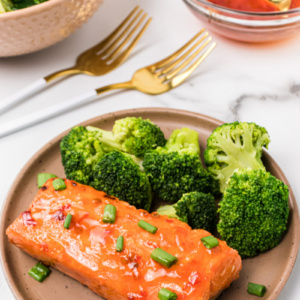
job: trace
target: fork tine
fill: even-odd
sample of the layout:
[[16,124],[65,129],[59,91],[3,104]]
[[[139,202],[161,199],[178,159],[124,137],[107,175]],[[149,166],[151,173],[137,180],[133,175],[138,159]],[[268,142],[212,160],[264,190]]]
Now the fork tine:
[[123,30],[126,25],[130,20],[136,13],[138,11],[139,11],[138,14],[142,13],[144,11],[138,6],[136,6],[131,12],[124,20],[112,33],[99,43],[92,47],[90,50],[99,51],[103,48],[103,46],[111,41]]
[[171,54],[171,55],[164,59],[154,64],[153,66],[155,69],[159,69],[167,65],[168,64],[181,54],[197,39],[205,30],[206,29],[202,29],[190,40],[184,45],[174,53]]
[[170,79],[172,83],[172,87],[176,87],[182,83],[202,62],[216,46],[216,44],[215,42],[210,45],[210,46],[199,58],[196,62],[192,65],[184,72]]
[[166,74],[172,70],[177,64],[181,62],[193,52],[203,41],[207,38],[208,34],[206,31],[199,41],[192,46],[194,47],[192,47],[181,56],[173,61],[173,62],[168,64],[167,66],[163,67],[160,73],[161,74],[163,75]]
[[191,56],[184,60],[184,58],[180,58],[179,61],[179,62],[183,62],[176,68],[177,69],[171,70],[171,72],[166,75],[166,78],[167,80],[175,76],[176,75],[193,61],[208,44],[212,39],[210,35],[201,46],[200,46],[198,50],[194,52]]
[[[152,18],[149,18],[148,20],[139,32],[132,42],[128,46],[125,50],[123,50],[122,54],[119,55],[115,61],[112,62],[115,64],[119,64],[126,59],[131,52],[133,48],[134,48],[136,44],[139,40],[147,28],[152,20]],[[124,44],[119,48],[121,48],[126,44]]]
[[[147,16],[147,13],[144,13],[143,15],[132,30],[131,30],[127,36],[125,36],[126,34],[129,30],[129,28],[126,29],[126,32],[123,32],[123,33],[105,52],[109,54],[109,56],[105,58],[108,60],[110,60],[117,56],[117,55],[122,49],[130,39],[133,35],[138,29]],[[123,39],[122,43],[119,45],[118,46],[119,42]],[[136,17],[135,22],[137,19]]]
[[[115,40],[111,40],[107,43],[108,47],[104,47],[100,53],[103,56],[107,56],[121,41],[121,40],[125,38],[128,32],[130,33],[132,30],[132,28],[137,20],[139,19],[143,12],[143,10],[140,10],[137,14],[120,34],[119,36],[115,36]],[[144,15],[142,17],[143,19],[146,14],[145,12]]]

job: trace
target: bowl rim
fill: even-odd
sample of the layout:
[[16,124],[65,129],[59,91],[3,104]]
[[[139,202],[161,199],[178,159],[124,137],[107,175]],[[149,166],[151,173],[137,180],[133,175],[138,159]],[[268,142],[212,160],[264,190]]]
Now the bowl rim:
[[206,0],[183,0],[188,7],[195,12],[200,14],[206,18],[210,22],[217,23],[223,26],[234,26],[236,30],[239,28],[251,30],[282,30],[283,27],[289,27],[291,28],[300,24],[300,8],[295,9],[285,12],[262,13],[244,12],[226,8],[220,6],[212,3]]
[[192,6],[195,7],[199,4],[201,5],[202,4],[215,9],[219,11],[234,14],[241,17],[255,17],[253,16],[260,17],[285,16],[289,15],[290,16],[296,15],[300,13],[300,7],[298,8],[294,8],[287,11],[264,12],[250,12],[233,9],[218,5],[213,3],[206,0],[182,0],[185,2],[190,5],[194,5]]
[[0,13],[0,20],[13,19],[17,17],[22,17],[30,15],[34,15],[40,12],[51,8],[55,6],[59,3],[65,2],[67,0],[49,0],[45,2],[44,2],[25,8],[13,11],[2,13]]

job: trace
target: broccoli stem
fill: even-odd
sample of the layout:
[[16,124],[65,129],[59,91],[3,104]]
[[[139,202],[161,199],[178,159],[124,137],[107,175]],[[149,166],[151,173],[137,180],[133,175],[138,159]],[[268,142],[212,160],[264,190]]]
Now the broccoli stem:
[[6,12],[6,11],[1,2],[0,0],[0,13],[2,13]]
[[134,155],[129,154],[127,153],[123,153],[126,155],[130,157],[139,167],[142,172],[144,172],[144,168],[142,164],[143,164],[143,160],[141,159],[140,159]]
[[242,137],[244,142],[241,151],[241,146],[240,139],[241,141],[241,136],[235,136],[235,142],[233,145],[231,138],[220,136],[218,138],[218,143],[214,144],[212,142],[212,146],[218,147],[220,143],[222,146],[222,151],[224,154],[217,155],[217,160],[221,163],[223,163],[228,166],[222,168],[222,173],[219,173],[219,170],[210,169],[210,172],[216,175],[216,176],[220,181],[220,187],[221,191],[225,190],[226,183],[223,179],[229,179],[236,170],[244,169],[248,168],[266,170],[260,158],[261,154],[257,151],[253,144],[251,140],[251,135],[248,133],[242,136]]
[[165,215],[169,217],[170,218],[178,218],[177,214],[176,216],[176,211],[174,207],[172,206],[174,205],[167,205],[163,206],[159,208],[158,207],[157,213],[160,215]]
[[121,145],[121,144],[116,141],[114,136],[112,132],[111,131],[107,131],[102,129],[91,126],[88,126],[86,127],[88,131],[96,131],[100,133],[101,133],[101,137],[99,139],[100,142],[105,145],[109,147],[107,150],[107,152],[109,152],[113,149],[121,151],[125,151],[124,150]]
[[166,149],[170,152],[179,152],[182,150],[186,152],[189,152],[194,153],[199,155],[200,153],[200,148],[198,140],[198,136],[199,137],[197,132],[189,128],[183,128],[181,129],[177,129],[173,131],[165,146]]
[[8,0],[0,0],[0,13],[2,13],[12,11],[14,10],[13,7],[14,6],[12,1]]
[[[116,142],[115,138],[112,132],[103,130],[104,129],[97,128],[92,126],[88,126],[86,127],[88,131],[96,131],[102,134],[103,135],[99,138],[99,142],[94,142],[94,146],[97,151],[98,148],[101,149],[101,143],[108,147],[109,148],[104,148],[102,144],[102,150],[103,148],[105,152],[110,152],[114,150],[118,150],[119,151],[124,152],[124,150],[120,143]],[[126,155],[130,157],[139,167],[141,171],[145,171],[142,165],[143,161],[144,160],[140,159],[134,155],[129,154],[127,153],[123,153]]]
[[[228,155],[230,155],[230,157],[222,155],[219,155],[218,158],[222,162],[226,163],[228,159],[230,159],[230,163],[237,168],[244,168],[261,169],[265,169],[261,161],[262,160],[257,161],[257,152],[250,139],[247,133],[243,137],[244,141],[243,150],[247,151],[241,151],[240,146],[232,143],[231,139],[225,138],[222,136],[219,137],[219,142],[218,144],[222,144],[222,150]],[[240,138],[237,138],[236,141],[240,141]],[[218,147],[217,144],[214,146]],[[231,167],[231,169],[233,168],[235,167]]]

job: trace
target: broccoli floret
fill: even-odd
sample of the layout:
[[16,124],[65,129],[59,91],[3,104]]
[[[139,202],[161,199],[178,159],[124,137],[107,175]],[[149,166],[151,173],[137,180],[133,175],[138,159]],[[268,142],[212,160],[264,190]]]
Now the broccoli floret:
[[15,9],[20,9],[25,8],[42,3],[48,1],[46,0],[13,0],[14,5]]
[[3,13],[7,11],[3,5],[1,1],[1,0],[0,1],[0,13]]
[[48,1],[46,0],[0,0],[0,13],[3,12],[7,12],[25,8],[38,4]]
[[193,191],[208,193],[215,195],[219,193],[218,183],[213,177],[203,166],[199,156],[200,150],[198,140],[198,133],[191,129],[187,128],[181,128],[173,131],[165,147],[159,147],[156,149],[147,152],[144,158],[143,165],[145,171],[149,178],[152,189],[159,198],[165,201],[173,203],[178,201],[182,196],[184,194]]
[[266,170],[261,160],[262,152],[263,147],[267,148],[270,141],[269,135],[265,128],[261,127],[254,123],[238,122],[224,124],[215,129],[207,140],[207,148],[204,153],[205,162],[208,170],[220,183],[220,191],[223,193],[225,189],[226,182],[236,170],[247,168]]
[[141,170],[141,160],[132,155],[116,151],[112,147],[102,144],[100,140],[102,133],[97,130],[86,128],[82,126],[78,126],[73,128],[63,139],[60,144],[62,160],[67,178],[85,184],[90,185],[99,190],[104,191],[110,195],[117,197],[134,205],[138,208],[149,210],[151,205],[152,198],[152,194],[148,178]]
[[289,211],[288,201],[289,195],[288,187],[281,181],[277,179],[268,172],[261,170],[244,169],[235,172],[229,180],[225,190],[223,198],[219,205],[220,220],[217,226],[218,231],[222,239],[226,241],[229,246],[237,250],[242,257],[251,257],[270,249],[278,245],[287,226]]
[[145,120],[140,117],[139,118],[131,117],[121,119],[117,120],[114,125],[112,131],[107,131],[100,129],[91,127],[88,129],[93,130],[91,129],[97,130],[102,133],[100,140],[103,143],[117,150],[126,152],[140,158],[144,157],[144,155],[148,150],[153,149],[159,146],[164,146],[166,142],[164,135],[160,128],[149,120]]
[[192,229],[202,229],[206,230],[210,232],[214,231],[216,226],[217,220],[217,216],[216,212],[217,210],[214,198],[211,194],[207,194],[200,192],[192,192],[183,195],[181,199],[174,205],[168,205],[160,207],[157,211],[160,215],[166,215],[172,218],[176,218],[180,220],[189,224]]
[[2,13],[12,11],[14,10],[14,5],[12,1],[10,0],[0,0],[0,13]]
[[66,176],[69,179],[74,180],[80,183],[85,184],[89,184],[92,179],[92,173],[94,168],[96,164],[105,153],[100,143],[99,138],[101,134],[96,131],[88,131],[84,126],[79,126],[71,129],[71,130],[62,140],[60,144],[62,163],[64,167]]
[[173,131],[167,142],[164,148],[170,152],[175,152],[194,155],[200,155],[200,150],[199,141],[198,143],[199,136],[197,132],[189,128],[184,128],[180,129],[177,129]]
[[152,194],[148,178],[145,173],[142,172],[138,166],[129,155],[117,151],[113,151],[103,156],[96,165],[93,172],[93,181],[91,184],[95,189],[103,191],[110,195],[114,196],[133,205],[137,208],[141,208],[149,211],[151,206],[152,198]]

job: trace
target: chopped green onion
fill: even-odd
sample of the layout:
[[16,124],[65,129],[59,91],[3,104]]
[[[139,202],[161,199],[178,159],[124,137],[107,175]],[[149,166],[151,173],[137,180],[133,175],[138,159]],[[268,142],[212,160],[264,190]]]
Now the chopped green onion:
[[153,259],[162,265],[169,268],[178,261],[178,258],[172,255],[160,248],[156,248],[151,254],[151,258]]
[[143,220],[141,220],[138,222],[138,226],[147,231],[150,233],[155,234],[158,229],[158,228],[150,224]]
[[167,289],[163,288],[159,291],[158,296],[158,298],[161,300],[176,300],[178,296],[174,293]]
[[72,214],[68,214],[63,225],[63,226],[65,229],[69,229],[73,215],[72,217]]
[[216,238],[212,236],[206,236],[208,237],[201,238],[201,240],[203,244],[206,248],[211,249],[219,245],[219,242]]
[[48,179],[52,178],[56,178],[57,176],[53,174],[49,173],[41,173],[37,175],[38,188],[41,188],[45,183]]
[[114,223],[116,216],[116,207],[113,205],[109,204],[107,205],[106,205],[104,209],[103,222],[106,223],[112,223],[110,224]]
[[53,186],[56,191],[58,190],[62,190],[66,189],[66,185],[63,179],[59,178],[56,179],[52,182]]
[[41,282],[46,278],[48,277],[51,271],[50,270],[50,269],[45,266],[41,263],[39,261],[33,268],[29,270],[28,274],[35,279],[40,282]]
[[121,252],[123,249],[124,240],[123,236],[119,236],[117,239],[116,247],[116,251],[119,252]]
[[261,285],[249,282],[248,285],[247,293],[248,292],[250,294],[257,295],[255,296],[263,297],[266,291],[266,287],[263,285]]

